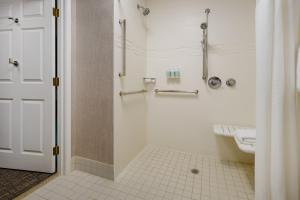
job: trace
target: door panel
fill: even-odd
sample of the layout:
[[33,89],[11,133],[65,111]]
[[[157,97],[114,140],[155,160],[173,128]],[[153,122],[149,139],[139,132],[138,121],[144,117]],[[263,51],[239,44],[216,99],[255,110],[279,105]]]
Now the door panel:
[[[22,134],[22,152],[24,153],[35,154],[39,154],[39,155],[43,154],[43,149],[44,127],[44,107],[44,102],[41,100],[23,100],[21,109],[22,117],[21,121],[22,127],[21,126]],[[32,122],[36,123],[33,127]]]
[[7,1],[9,0],[5,1],[1,1],[0,4],[0,20],[4,22],[4,21],[7,22],[6,20],[7,18],[12,16],[12,5],[11,1]]
[[[43,81],[43,67],[44,65],[43,60],[44,54],[43,56],[44,48],[44,29],[42,28],[36,28],[34,29],[28,29],[22,30],[22,38],[23,46],[21,54],[22,54],[22,74],[23,72],[22,78],[24,82],[39,82]],[[30,49],[30,51],[27,50]]]
[[5,152],[10,151],[11,153],[12,147],[12,101],[14,100],[10,99],[4,100],[5,99],[0,100],[0,139],[0,151],[4,151]]
[[36,16],[40,17],[43,16],[44,1],[42,0],[24,0],[23,12],[23,16],[26,17],[32,17]]
[[[55,173],[55,158],[52,154],[52,149],[55,143],[55,89],[52,85],[52,79],[55,74],[55,33],[54,18],[52,15],[52,10],[55,0],[0,0],[0,44],[1,48],[0,55],[0,167],[6,168]],[[7,61],[12,58],[20,64],[15,66]],[[16,23],[7,17],[19,18],[19,23]]]

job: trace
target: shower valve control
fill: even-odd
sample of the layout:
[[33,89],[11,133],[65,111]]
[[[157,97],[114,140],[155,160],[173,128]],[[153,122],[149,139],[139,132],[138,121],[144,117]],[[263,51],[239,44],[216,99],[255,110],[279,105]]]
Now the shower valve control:
[[228,79],[226,82],[226,85],[229,87],[235,87],[236,85],[236,80],[231,78],[232,79]]
[[213,89],[217,89],[221,87],[222,85],[222,80],[218,77],[211,77],[208,81],[208,83],[209,87]]

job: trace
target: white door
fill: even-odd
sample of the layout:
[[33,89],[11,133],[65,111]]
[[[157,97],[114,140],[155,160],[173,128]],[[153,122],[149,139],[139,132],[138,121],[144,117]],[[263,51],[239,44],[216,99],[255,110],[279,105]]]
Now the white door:
[[[52,16],[53,0],[0,0],[0,168],[5,168],[54,173],[55,171],[55,158],[52,150],[54,145],[55,135],[55,89],[52,83],[52,79],[55,73],[55,34],[54,17]],[[18,61],[18,66],[12,63]],[[14,20],[18,17],[18,22]]]

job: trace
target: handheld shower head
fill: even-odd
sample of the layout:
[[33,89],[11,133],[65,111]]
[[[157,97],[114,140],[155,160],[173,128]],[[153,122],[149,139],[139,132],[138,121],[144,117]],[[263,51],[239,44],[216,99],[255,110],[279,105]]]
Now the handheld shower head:
[[203,31],[207,30],[208,28],[208,17],[211,11],[208,7],[207,9],[205,9],[206,18],[206,22],[202,23],[201,25],[201,29],[203,29]]
[[146,16],[150,14],[150,9],[148,8],[146,8],[138,4],[137,7],[138,9],[142,9],[144,17],[145,16]]

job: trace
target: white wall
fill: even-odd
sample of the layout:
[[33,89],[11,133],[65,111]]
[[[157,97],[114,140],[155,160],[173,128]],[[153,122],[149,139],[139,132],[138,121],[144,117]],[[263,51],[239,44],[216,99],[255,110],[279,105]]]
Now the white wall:
[[[253,157],[242,153],[238,150],[233,140],[215,136],[212,131],[213,124],[255,125],[255,0],[153,0],[148,0],[147,3],[151,10],[151,14],[147,18],[147,76],[156,77],[157,81],[155,88],[164,89],[178,89],[191,90],[200,89],[199,97],[190,97],[170,95],[166,96],[155,96],[152,92],[149,96],[148,102],[147,131],[148,143],[160,145],[182,150],[200,153],[206,155],[217,156],[224,159],[252,162]],[[228,78],[234,78],[238,81],[236,88],[232,89],[225,86],[218,90],[212,90],[206,87],[202,79],[202,51],[201,47],[202,33],[199,25],[205,21],[204,8],[211,8],[211,13],[209,19],[209,76],[218,75],[225,83]],[[166,78],[166,70],[171,67],[180,67],[182,75],[180,82],[168,82]]]
[[[146,69],[146,28],[144,18],[137,9],[137,3],[142,1],[134,0],[115,0],[114,29],[114,110],[114,153],[115,177],[119,175],[119,174],[127,165],[146,145],[146,95],[133,95],[120,98],[119,93],[121,90],[125,91],[140,90],[144,88],[142,78],[144,77]],[[119,24],[119,19],[127,19],[127,76],[121,79],[120,79],[118,75],[121,71],[122,63],[122,30]]]

